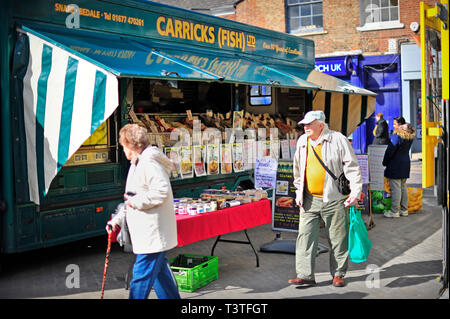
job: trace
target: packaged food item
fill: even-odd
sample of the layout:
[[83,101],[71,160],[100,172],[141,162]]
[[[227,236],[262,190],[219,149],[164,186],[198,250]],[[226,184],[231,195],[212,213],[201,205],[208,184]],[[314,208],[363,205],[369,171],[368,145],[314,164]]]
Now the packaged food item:
[[252,199],[244,195],[240,195],[236,196],[235,200],[237,200],[241,202],[241,204],[249,203],[252,202]]
[[197,215],[197,208],[194,204],[190,203],[192,204],[187,204],[187,214],[190,215]]
[[233,153],[232,151],[233,158],[232,156],[233,162],[233,167],[235,172],[239,172],[244,171],[244,157],[243,144],[241,143],[234,143],[233,146]]
[[267,191],[260,189],[256,189],[255,196],[255,200],[258,201],[260,200],[268,197]]
[[251,202],[256,201],[256,191],[255,189],[251,189],[249,190],[245,190],[245,197],[249,199]]
[[166,147],[165,149],[165,153],[168,158],[171,159],[174,164],[174,168],[172,169],[170,177],[173,179],[177,179],[181,177],[181,171],[180,156],[179,151],[180,153],[180,148],[178,147]]
[[232,173],[232,145],[230,144],[221,144],[220,152],[221,162],[221,174],[227,174]]
[[193,168],[192,157],[192,147],[190,146],[183,146],[180,148],[181,168],[181,174],[182,178],[192,178],[194,174]]
[[224,197],[218,197],[215,199],[217,203],[217,207],[218,211],[219,209],[223,209],[225,207],[224,204],[226,200]]
[[207,173],[210,175],[214,175],[219,174],[219,167],[220,153],[220,149],[219,144],[208,144],[207,147]]
[[205,164],[206,150],[204,146],[205,145],[194,145],[193,148],[194,165],[194,169],[196,176],[202,176],[206,175]]
[[196,204],[197,214],[203,214],[205,212],[204,209],[204,204],[202,203],[198,203]]
[[230,201],[226,201],[224,204],[224,205],[226,208],[233,207],[237,206],[241,204],[241,202],[237,200],[232,200]]
[[186,215],[187,213],[187,204],[185,203],[180,203],[178,206],[178,214],[181,215]]
[[211,202],[210,200],[211,210],[212,211],[217,211],[217,201],[213,200]]

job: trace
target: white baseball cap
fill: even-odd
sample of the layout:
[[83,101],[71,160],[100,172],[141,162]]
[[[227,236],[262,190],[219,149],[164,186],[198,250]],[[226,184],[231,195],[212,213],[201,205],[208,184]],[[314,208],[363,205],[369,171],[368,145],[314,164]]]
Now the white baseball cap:
[[309,124],[315,120],[325,121],[325,115],[323,111],[317,110],[319,111],[311,111],[307,112],[303,120],[297,123],[299,124]]

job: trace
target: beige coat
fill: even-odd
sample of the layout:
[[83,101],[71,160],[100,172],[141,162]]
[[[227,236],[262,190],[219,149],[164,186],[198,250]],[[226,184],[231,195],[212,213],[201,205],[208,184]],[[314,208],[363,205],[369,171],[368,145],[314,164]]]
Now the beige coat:
[[[126,211],[127,223],[129,230],[134,254],[146,254],[159,252],[168,250],[177,246],[177,234],[176,221],[173,204],[173,198],[169,175],[171,169],[172,163],[162,152],[155,147],[148,146],[131,165],[129,169],[126,185],[126,192],[131,192],[136,194],[127,201],[133,208],[127,207]],[[118,214],[112,222],[117,222],[119,218],[123,218],[123,214]]]
[[[325,126],[318,140],[321,145],[321,154],[324,163],[338,178],[343,171],[350,183],[351,193],[348,195],[359,199],[362,189],[362,178],[356,156],[351,145],[346,137],[339,132],[330,130]],[[296,202],[300,207],[303,202],[303,193],[305,182],[307,151],[307,137],[304,133],[298,140],[293,162],[294,166],[294,184],[296,188]],[[326,173],[324,182],[323,195],[323,201],[328,202],[342,199],[347,196],[342,195],[338,190],[336,183],[330,175]]]

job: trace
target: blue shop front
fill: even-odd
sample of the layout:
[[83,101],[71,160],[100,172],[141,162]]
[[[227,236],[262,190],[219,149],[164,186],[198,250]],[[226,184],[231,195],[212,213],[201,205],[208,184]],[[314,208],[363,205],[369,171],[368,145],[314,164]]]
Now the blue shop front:
[[402,95],[400,54],[388,54],[390,55],[367,56],[357,55],[337,56],[320,58],[316,58],[315,66],[317,71],[331,75],[352,84],[369,90],[378,94],[376,100],[375,112],[354,131],[352,135],[352,141],[354,149],[357,154],[367,153],[368,145],[372,144],[374,138],[373,133],[376,123],[375,115],[382,112],[389,125],[389,130],[393,130],[393,119],[398,116],[402,115]]

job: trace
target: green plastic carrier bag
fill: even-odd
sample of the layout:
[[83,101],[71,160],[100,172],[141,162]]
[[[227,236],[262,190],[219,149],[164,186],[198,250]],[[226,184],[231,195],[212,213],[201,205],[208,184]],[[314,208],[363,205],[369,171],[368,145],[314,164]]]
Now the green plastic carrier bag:
[[372,243],[368,237],[368,232],[366,227],[363,221],[361,216],[361,212],[357,210],[355,206],[350,206],[350,216],[349,239],[349,255],[350,261],[356,263],[360,263],[366,261],[369,255],[372,245]]

